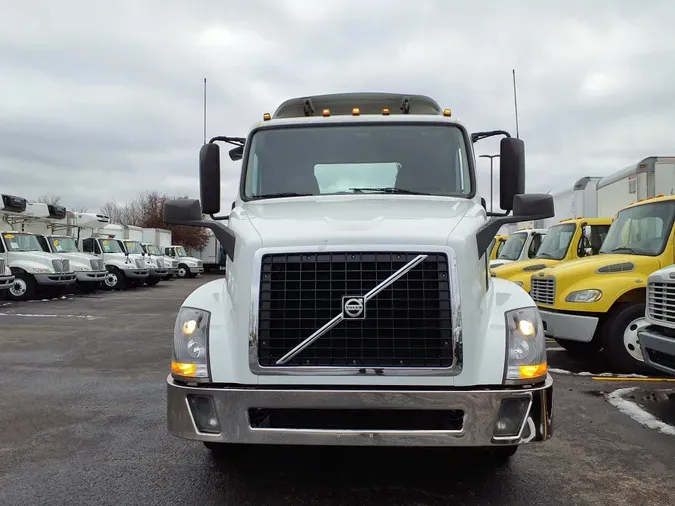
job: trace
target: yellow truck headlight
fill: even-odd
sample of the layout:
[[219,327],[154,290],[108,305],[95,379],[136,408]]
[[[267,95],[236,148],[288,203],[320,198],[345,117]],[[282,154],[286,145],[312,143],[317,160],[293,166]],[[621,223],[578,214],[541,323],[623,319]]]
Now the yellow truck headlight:
[[175,323],[174,332],[173,353],[171,365],[172,376],[181,379],[209,379],[208,362],[208,348],[210,312],[199,309],[187,307],[181,307]]
[[536,307],[527,307],[506,312],[507,348],[507,363],[505,380],[511,382],[528,382],[543,379],[547,373],[547,366],[546,347],[543,326],[540,315]]
[[589,289],[587,290],[583,290],[571,292],[565,299],[566,302],[581,303],[590,303],[598,301],[602,296],[602,291],[595,289]]

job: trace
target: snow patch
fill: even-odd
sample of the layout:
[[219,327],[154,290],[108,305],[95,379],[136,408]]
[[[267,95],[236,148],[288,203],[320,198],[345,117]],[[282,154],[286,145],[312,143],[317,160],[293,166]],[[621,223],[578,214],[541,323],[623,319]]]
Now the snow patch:
[[646,411],[636,403],[623,398],[623,395],[627,394],[637,389],[637,387],[631,387],[616,390],[605,395],[606,400],[620,411],[629,416],[634,420],[644,426],[651,429],[655,429],[665,434],[675,436],[675,427],[665,423]]
[[551,372],[561,374],[574,374],[571,372],[566,370],[554,368],[548,368],[548,371]]
[[548,368],[548,371],[554,373],[572,375],[592,377],[605,377],[628,378],[648,378],[648,376],[633,373],[629,374],[624,374],[618,375],[613,373],[607,372],[602,373],[580,372],[576,373],[562,369],[552,368]]
[[78,319],[93,320],[101,318],[97,316],[85,315],[68,315],[46,314],[34,314],[12,313],[0,313],[0,316],[30,317],[39,318],[76,318]]
[[561,351],[565,351],[565,349],[561,347],[551,347],[546,349],[547,352],[555,351],[556,352]]

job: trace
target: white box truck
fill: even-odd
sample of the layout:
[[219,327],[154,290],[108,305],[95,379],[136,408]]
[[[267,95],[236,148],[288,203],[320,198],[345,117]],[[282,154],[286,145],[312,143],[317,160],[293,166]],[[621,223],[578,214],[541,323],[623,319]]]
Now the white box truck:
[[171,245],[172,232],[166,229],[150,228],[143,228],[142,235],[142,241],[141,245],[146,254],[152,257],[158,258],[162,258],[164,265],[168,272],[163,279],[170,279],[178,274],[178,261],[169,256],[164,253],[164,248]]
[[143,237],[143,228],[137,226],[123,225],[124,233],[124,244],[125,250],[129,253],[132,258],[141,258],[149,272],[148,276],[143,282],[152,287],[168,276],[169,270],[165,264],[162,256],[148,254],[147,249],[142,245]]
[[[46,289],[64,289],[76,282],[76,276],[71,267],[68,259],[62,256],[44,252],[35,234],[22,231],[22,224],[38,217],[45,217],[45,209],[30,206],[25,198],[8,195],[2,195],[2,202],[0,208],[0,258],[4,261],[5,267],[9,267],[14,279],[7,292],[8,297],[13,300],[28,300]],[[4,276],[7,270],[3,269]]]
[[[226,276],[202,285],[186,298],[175,321],[171,372],[167,378],[168,431],[179,437],[203,442],[213,450],[232,443],[379,446],[456,446],[487,447],[501,463],[514,454],[519,445],[551,438],[553,380],[547,371],[544,332],[537,308],[527,293],[512,282],[489,277],[487,248],[503,224],[549,218],[554,215],[552,196],[525,193],[524,143],[503,131],[471,133],[428,96],[381,93],[351,93],[290,99],[254,126],[246,138],[214,137],[200,152],[201,200],[179,199],[164,204],[165,223],[211,228],[228,255]],[[500,206],[507,215],[495,216],[487,212],[477,191],[473,142],[500,134]],[[220,141],[236,145],[229,157],[243,160],[240,187],[226,227],[220,222]],[[217,219],[204,221],[203,213]]]

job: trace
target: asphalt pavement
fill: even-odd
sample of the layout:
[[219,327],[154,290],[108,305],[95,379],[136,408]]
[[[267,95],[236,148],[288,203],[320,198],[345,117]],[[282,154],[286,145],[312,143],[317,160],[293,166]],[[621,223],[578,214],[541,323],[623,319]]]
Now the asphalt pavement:
[[[675,384],[646,378],[617,378],[600,359],[579,363],[551,342],[548,357],[554,372],[554,435],[549,442],[522,446],[507,466],[496,470],[485,466],[476,452],[439,449],[316,448],[249,448],[238,458],[215,458],[199,443],[180,440],[166,433],[165,380],[169,365],[174,317],[185,296],[209,277],[190,280],[178,280],[124,292],[102,293],[23,303],[0,302],[0,505],[124,505],[128,504],[273,505],[432,505],[441,504],[512,505],[535,504],[558,505],[659,505],[672,504],[675,493],[675,437],[662,427],[675,424]],[[640,404],[647,409],[639,415],[626,408]]]

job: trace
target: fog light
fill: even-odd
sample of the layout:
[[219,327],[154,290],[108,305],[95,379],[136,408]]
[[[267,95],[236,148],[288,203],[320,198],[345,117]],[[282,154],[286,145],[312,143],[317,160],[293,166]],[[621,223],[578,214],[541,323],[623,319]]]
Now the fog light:
[[212,397],[199,395],[188,395],[187,397],[189,406],[196,426],[200,432],[209,433],[220,433],[220,428],[216,413],[215,406]]
[[530,397],[512,397],[501,400],[501,402],[496,424],[493,433],[494,439],[511,439],[518,438],[531,401]]

